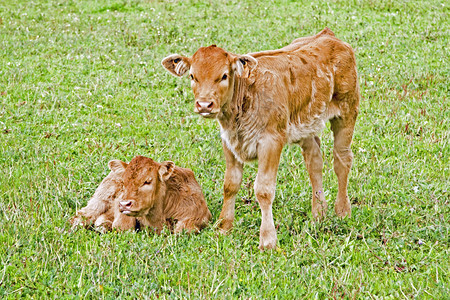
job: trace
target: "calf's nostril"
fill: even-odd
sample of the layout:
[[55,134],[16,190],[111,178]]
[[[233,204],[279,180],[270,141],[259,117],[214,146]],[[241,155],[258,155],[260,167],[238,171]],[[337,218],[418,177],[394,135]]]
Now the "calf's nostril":
[[208,110],[212,110],[213,106],[214,106],[214,102],[212,101],[196,101],[195,104],[196,109],[198,109],[200,111]]
[[123,208],[127,208],[131,207],[132,202],[131,200],[129,201],[122,201],[120,202],[120,206],[125,207]]

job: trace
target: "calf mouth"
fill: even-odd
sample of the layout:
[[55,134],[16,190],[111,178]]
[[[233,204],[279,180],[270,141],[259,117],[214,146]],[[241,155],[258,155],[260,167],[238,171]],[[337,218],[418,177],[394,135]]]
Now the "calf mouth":
[[132,217],[142,217],[148,214],[149,212],[149,210],[147,209],[133,210],[127,209],[121,210],[119,209],[120,212],[125,215]]
[[139,214],[139,212],[138,211],[134,211],[127,209],[119,209],[120,212],[125,215],[133,217],[137,217]]
[[199,114],[204,118],[211,119],[216,117],[217,113],[209,112],[200,112],[197,114]]

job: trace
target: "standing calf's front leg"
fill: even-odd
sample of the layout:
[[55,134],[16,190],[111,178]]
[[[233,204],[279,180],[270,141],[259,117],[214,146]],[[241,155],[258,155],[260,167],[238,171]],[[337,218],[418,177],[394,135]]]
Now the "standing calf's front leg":
[[219,217],[220,221],[219,229],[222,233],[226,233],[232,228],[235,212],[235,201],[236,195],[239,190],[242,180],[243,164],[237,160],[232,152],[231,152],[223,141],[223,148],[225,156],[226,162],[226,169],[224,181],[223,193],[224,197],[222,210]]
[[260,237],[260,242],[259,246],[260,250],[271,249],[276,246],[277,236],[274,224],[272,210],[272,205],[275,196],[276,182],[276,178],[283,145],[272,140],[260,142],[258,150],[258,172],[254,187],[256,196],[260,206],[262,219],[261,218]]

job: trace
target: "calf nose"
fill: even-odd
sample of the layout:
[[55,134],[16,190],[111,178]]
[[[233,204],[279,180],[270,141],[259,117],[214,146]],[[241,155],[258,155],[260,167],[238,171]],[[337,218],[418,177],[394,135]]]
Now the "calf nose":
[[196,101],[195,104],[196,109],[198,113],[203,114],[207,114],[211,113],[214,105],[214,102],[210,101]]
[[121,211],[128,210],[131,208],[132,204],[132,200],[127,200],[129,201],[120,201],[119,206],[119,208]]

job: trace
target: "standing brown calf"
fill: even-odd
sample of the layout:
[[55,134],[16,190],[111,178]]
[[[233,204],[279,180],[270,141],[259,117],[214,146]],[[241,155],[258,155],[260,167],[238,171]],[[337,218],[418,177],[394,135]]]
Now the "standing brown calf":
[[241,183],[244,162],[258,159],[258,172],[254,188],[262,213],[262,219],[260,231],[260,249],[272,248],[276,246],[276,233],[272,213],[272,205],[275,195],[276,178],[281,152],[286,143],[300,144],[312,185],[312,215],[317,218],[325,215],[327,208],[322,186],[322,172],[323,164],[318,135],[325,126],[325,122],[329,120],[334,134],[334,169],[338,179],[339,188],[335,208],[336,214],[341,217],[350,216],[351,208],[347,193],[347,184],[353,156],[350,147],[357,115],[360,97],[354,53],[350,45],[336,38],[331,30],[326,28],[315,36],[296,39],[289,45],[281,49],[243,55],[235,55],[214,45],[200,48],[191,58],[174,54],[163,59],[162,64],[174,76],[182,76],[189,71],[191,85],[195,98],[195,111],[206,118],[215,118],[219,121],[226,163],[224,186],[224,204],[220,215],[222,232],[231,229],[234,218],[235,198]]
[[168,161],[161,163],[156,162],[149,158],[137,155],[129,164],[119,160],[113,160],[109,162],[110,173],[102,182],[86,206],[78,212],[71,222],[74,226],[81,225],[86,227],[93,225],[108,230],[112,228],[123,230],[135,228],[137,220],[141,225],[153,228],[159,233],[166,223],[170,228],[175,222],[174,232],[177,233],[183,230],[189,231],[198,231],[205,227],[211,218],[211,214],[207,206],[201,189],[195,178],[194,174],[190,169],[186,169],[175,166],[173,162]]

